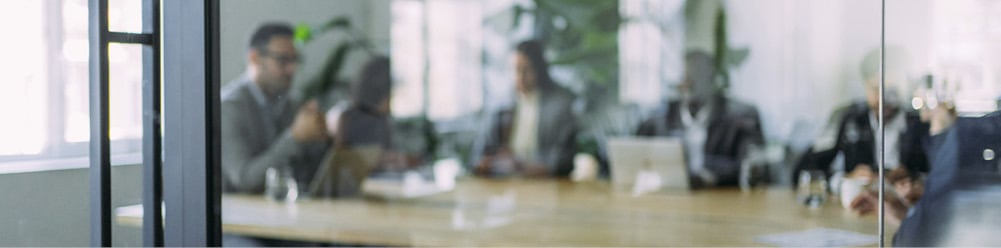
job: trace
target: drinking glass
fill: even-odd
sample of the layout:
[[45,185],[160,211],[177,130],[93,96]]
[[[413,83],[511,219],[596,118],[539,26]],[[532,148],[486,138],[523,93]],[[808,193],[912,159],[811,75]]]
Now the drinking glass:
[[291,167],[285,165],[281,166],[269,167],[266,171],[266,182],[265,195],[269,201],[278,202],[295,202],[298,197],[298,185],[292,171]]
[[818,207],[822,205],[826,199],[827,189],[827,182],[825,174],[823,171],[815,170],[806,170],[800,172],[797,194],[798,200],[805,205],[812,207]]

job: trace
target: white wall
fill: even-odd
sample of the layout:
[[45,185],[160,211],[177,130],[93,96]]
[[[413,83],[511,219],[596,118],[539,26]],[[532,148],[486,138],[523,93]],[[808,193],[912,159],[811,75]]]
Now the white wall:
[[[269,21],[285,21],[293,24],[304,23],[312,25],[320,25],[338,16],[347,16],[357,28],[364,30],[382,51],[388,52],[390,14],[389,13],[389,0],[222,0],[221,5],[220,35],[221,43],[221,78],[224,84],[238,77],[244,72],[246,65],[246,51],[250,36],[258,24]],[[301,49],[304,61],[295,80],[299,83],[312,77],[318,73],[320,67],[328,54],[343,39],[336,34],[320,36]],[[353,78],[366,58],[355,52],[349,59],[345,72]]]
[[[757,105],[762,116],[767,137],[776,141],[786,141],[796,125],[804,125],[807,129],[814,130],[824,123],[833,109],[862,97],[860,63],[865,53],[880,46],[880,2],[861,0],[818,1],[774,0],[729,0],[724,3],[728,11],[729,40],[731,47],[748,47],[751,53],[745,63],[732,71],[731,95]],[[928,48],[926,27],[929,23],[927,16],[929,4],[925,1],[909,1],[905,4],[892,1],[887,14],[887,43],[900,45],[907,49],[916,60],[926,58]]]
[[[64,246],[90,246],[89,170],[85,168],[75,169],[0,174],[0,207],[0,246]],[[141,203],[141,166],[137,165],[112,166],[112,205],[116,207]],[[114,225],[112,234],[114,246],[142,246],[141,228]]]

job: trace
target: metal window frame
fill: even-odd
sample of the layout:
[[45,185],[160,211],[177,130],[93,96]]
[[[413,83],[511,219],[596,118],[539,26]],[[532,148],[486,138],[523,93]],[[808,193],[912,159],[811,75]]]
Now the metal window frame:
[[163,175],[164,225],[164,240],[166,246],[221,246],[221,223],[220,126],[219,30],[219,0],[162,1],[163,105],[164,130],[167,135],[163,136],[164,160]]
[[143,47],[143,71],[142,102],[143,142],[142,147],[143,155],[143,164],[142,181],[143,193],[142,198],[144,213],[142,234],[144,247],[164,246],[163,234],[162,197],[162,168],[163,158],[162,154],[161,103],[161,70],[160,15],[160,0],[144,0],[142,4],[143,18],[143,32],[148,34],[147,41],[149,45]]
[[109,121],[109,102],[108,47],[109,41],[107,35],[108,31],[108,0],[89,0],[88,4],[89,22],[89,34],[90,108],[90,178],[91,246],[111,246],[111,198]]
[[91,123],[90,162],[91,246],[112,246],[112,222],[110,156],[111,141],[109,136],[110,132],[109,85],[109,61],[108,48],[110,43],[139,44],[143,45],[143,98],[143,187],[144,219],[143,237],[145,246],[164,246],[161,203],[162,197],[162,145],[160,121],[161,117],[161,81],[160,4],[159,0],[142,0],[143,20],[143,33],[110,32],[108,20],[108,0],[88,0],[90,61],[90,107]]

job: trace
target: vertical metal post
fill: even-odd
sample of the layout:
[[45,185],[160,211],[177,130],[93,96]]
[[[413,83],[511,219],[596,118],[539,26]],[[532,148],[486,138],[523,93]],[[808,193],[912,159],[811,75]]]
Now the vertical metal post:
[[150,43],[143,47],[143,166],[143,206],[144,210],[143,221],[143,245],[148,247],[163,246],[162,197],[162,166],[161,105],[160,40],[160,23],[159,0],[143,0],[143,32],[151,36]]
[[186,0],[182,1],[163,1],[163,50],[164,138],[163,194],[165,206],[164,231],[164,240],[166,246],[221,246],[220,190],[219,109],[218,20],[219,0]]
[[89,35],[90,105],[90,195],[91,229],[91,246],[111,246],[110,165],[109,108],[108,45],[108,0],[89,0],[88,8],[89,16]]
[[885,65],[886,61],[885,54],[885,39],[886,23],[885,19],[886,13],[886,0],[881,0],[881,20],[880,43],[880,76],[878,110],[878,127],[880,146],[878,149],[878,180],[879,188],[878,192],[879,208],[878,214],[879,218],[878,221],[879,247],[885,247],[885,214],[884,189],[885,185],[884,180],[885,160],[885,130],[884,126],[885,118],[884,104],[885,90]]

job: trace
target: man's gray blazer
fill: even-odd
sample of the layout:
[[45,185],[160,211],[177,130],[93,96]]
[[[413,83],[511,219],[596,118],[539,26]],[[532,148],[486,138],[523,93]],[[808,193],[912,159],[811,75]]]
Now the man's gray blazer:
[[295,117],[298,107],[288,97],[278,100],[286,103],[273,105],[282,107],[276,110],[277,118],[269,118],[266,110],[257,101],[252,92],[254,86],[250,80],[242,79],[229,83],[221,92],[221,139],[223,186],[223,192],[259,193],[264,191],[266,168],[287,165],[293,168],[294,175],[301,187],[308,185],[328,145],[322,142],[312,143],[299,143],[292,138],[290,127]]

